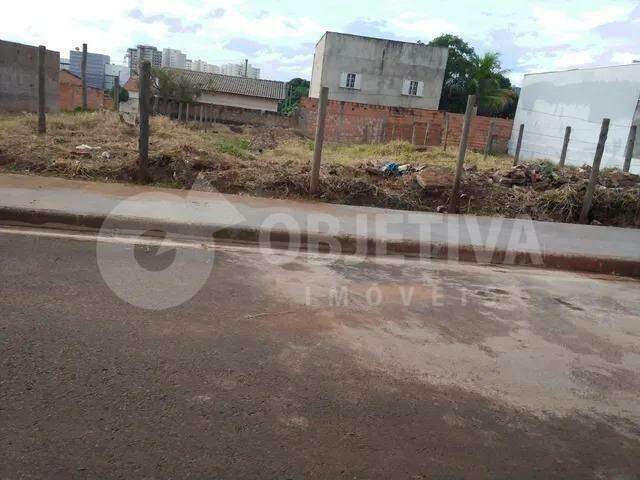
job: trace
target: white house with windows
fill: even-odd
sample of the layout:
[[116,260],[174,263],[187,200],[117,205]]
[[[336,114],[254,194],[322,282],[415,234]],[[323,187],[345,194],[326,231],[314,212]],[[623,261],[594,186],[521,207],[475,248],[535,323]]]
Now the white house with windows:
[[347,101],[365,104],[396,107],[432,109],[438,109],[448,54],[447,47],[430,47],[421,43],[412,43],[330,32],[326,32],[316,45],[309,96],[318,98],[322,86],[329,87],[329,100]]

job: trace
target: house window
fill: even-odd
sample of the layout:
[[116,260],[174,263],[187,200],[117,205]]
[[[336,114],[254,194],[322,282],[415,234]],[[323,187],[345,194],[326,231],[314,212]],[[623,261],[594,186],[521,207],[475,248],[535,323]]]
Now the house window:
[[348,88],[355,88],[356,76],[356,74],[354,73],[348,73],[346,78],[346,82],[345,87]]
[[342,72],[340,80],[340,86],[344,88],[350,89],[354,89],[359,90],[360,88],[361,78],[360,74],[349,72]]
[[422,81],[410,80],[404,80],[403,84],[402,93],[404,95],[422,97],[423,95],[424,84]]

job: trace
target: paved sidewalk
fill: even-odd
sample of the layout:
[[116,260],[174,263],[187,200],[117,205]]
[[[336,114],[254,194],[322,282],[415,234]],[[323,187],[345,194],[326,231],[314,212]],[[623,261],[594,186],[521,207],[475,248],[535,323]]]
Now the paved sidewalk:
[[67,180],[58,178],[0,174],[0,221],[4,224],[61,226],[94,230],[101,228],[123,230],[162,230],[170,235],[205,236],[222,240],[256,243],[270,233],[271,245],[327,250],[342,253],[380,254],[389,253],[488,263],[531,265],[582,271],[640,276],[640,230],[473,216],[445,215],[313,202],[271,199],[236,195]]

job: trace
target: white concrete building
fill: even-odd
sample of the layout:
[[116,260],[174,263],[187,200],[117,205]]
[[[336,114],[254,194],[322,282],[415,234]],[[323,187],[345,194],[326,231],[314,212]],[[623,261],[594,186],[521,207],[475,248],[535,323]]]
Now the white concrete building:
[[[603,118],[609,118],[611,122],[602,162],[602,168],[611,167],[622,168],[626,144],[631,124],[640,124],[640,63],[628,65],[533,74],[525,75],[514,122],[514,127],[509,145],[509,153],[514,155],[520,123],[525,125],[520,159],[547,159],[558,162],[560,156],[566,127],[571,126],[571,136],[566,159],[566,165],[592,164]],[[636,138],[636,144],[631,167],[631,172],[640,173],[640,138]]]
[[220,68],[216,65],[210,64],[205,61],[201,60],[191,60],[191,66],[190,70],[207,73],[220,73]]
[[445,47],[430,47],[421,43],[411,43],[331,32],[326,32],[316,45],[309,96],[315,98],[319,97],[321,85],[329,88],[329,99],[373,105],[413,108],[438,109],[449,50]]
[[[244,63],[237,64],[231,63],[222,65],[220,71],[223,75],[238,76],[259,79],[260,77],[260,69],[255,67],[248,63]],[[246,75],[244,74],[246,69]]]
[[187,59],[186,54],[182,53],[180,50],[168,48],[164,48],[162,52],[162,68],[179,68],[183,69],[186,68],[186,61]]

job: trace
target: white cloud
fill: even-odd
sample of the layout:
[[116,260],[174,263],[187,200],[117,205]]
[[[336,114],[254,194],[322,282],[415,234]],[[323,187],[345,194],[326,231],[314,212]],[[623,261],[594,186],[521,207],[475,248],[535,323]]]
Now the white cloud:
[[616,64],[630,64],[636,61],[640,61],[640,53],[621,52],[617,52],[612,55],[612,62]]

